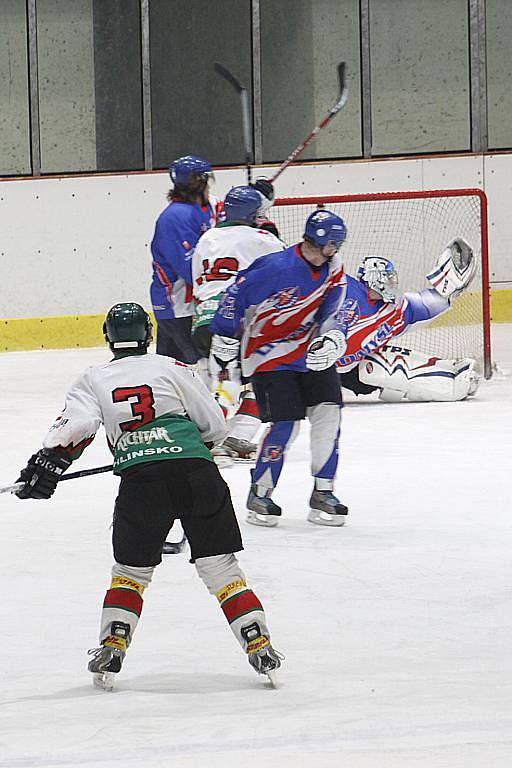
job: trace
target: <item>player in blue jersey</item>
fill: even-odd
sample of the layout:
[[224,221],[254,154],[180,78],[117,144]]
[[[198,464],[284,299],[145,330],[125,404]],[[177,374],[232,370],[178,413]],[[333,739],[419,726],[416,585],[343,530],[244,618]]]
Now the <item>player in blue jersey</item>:
[[308,371],[305,360],[308,345],[322,323],[335,313],[345,290],[343,267],[337,252],[347,236],[343,220],[329,211],[322,210],[313,212],[307,219],[303,241],[280,252],[262,256],[240,274],[224,295],[209,329],[215,334],[212,340],[212,352],[221,359],[227,349],[232,355],[232,339],[240,339],[242,373],[253,385],[261,419],[270,425],[259,451],[247,504],[249,523],[275,527],[282,509],[270,498],[281,473],[286,453],[297,434],[300,420],[307,417],[311,424],[311,467],[314,483],[308,518],[311,522],[327,525],[343,525],[348,510],[332,493],[338,458],[338,446],[342,400],[335,368],[319,372]]
[[434,268],[427,278],[433,288],[397,295],[398,276],[391,261],[380,256],[368,256],[363,260],[356,277],[347,276],[347,290],[344,301],[339,311],[321,330],[326,332],[311,344],[307,362],[311,370],[322,370],[335,362],[342,386],[359,395],[379,391],[381,399],[396,401],[406,398],[413,401],[460,400],[475,392],[479,381],[474,370],[475,361],[469,358],[447,360],[396,345],[395,338],[414,325],[427,322],[448,311],[454,298],[469,285],[475,274],[475,261],[471,247],[460,237],[451,242],[439,257]]
[[153,277],[150,291],[154,314],[158,325],[156,352],[193,365],[199,356],[191,338],[191,328],[193,311],[192,294],[191,259],[193,250],[201,235],[216,223],[216,212],[209,199],[208,181],[212,170],[209,161],[191,155],[178,158],[170,164],[169,171],[173,186],[168,195],[169,203],[157,220],[151,246],[153,262]]

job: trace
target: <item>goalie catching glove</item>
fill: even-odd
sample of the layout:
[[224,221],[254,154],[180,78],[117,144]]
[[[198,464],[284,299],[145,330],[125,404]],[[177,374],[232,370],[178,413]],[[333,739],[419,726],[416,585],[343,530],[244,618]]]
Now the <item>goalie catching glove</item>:
[[29,458],[27,465],[21,472],[17,482],[23,482],[25,486],[15,493],[21,499],[49,499],[55,491],[59,479],[72,463],[70,459],[50,449],[43,448]]
[[439,294],[450,301],[470,285],[476,271],[476,263],[471,246],[462,238],[454,238],[437,259],[434,269],[425,278]]
[[340,330],[332,330],[314,339],[309,346],[307,351],[306,362],[308,369],[315,371],[321,371],[326,369],[333,365],[344,353],[347,345],[345,336]]

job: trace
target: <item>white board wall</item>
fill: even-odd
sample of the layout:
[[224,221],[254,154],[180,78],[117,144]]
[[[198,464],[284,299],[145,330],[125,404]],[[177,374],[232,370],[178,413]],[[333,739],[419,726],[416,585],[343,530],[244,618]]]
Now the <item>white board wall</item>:
[[[135,300],[149,307],[149,285],[151,274],[149,246],[156,217],[165,206],[169,180],[165,172],[122,175],[0,180],[0,318],[40,317],[102,313],[117,301]],[[466,187],[483,188],[489,200],[490,271],[493,288],[512,287],[512,261],[509,254],[512,234],[512,154],[370,161],[352,161],[299,166],[288,168],[275,184],[278,197]],[[232,185],[245,182],[245,169],[216,170],[213,192],[222,197]],[[265,169],[257,169],[256,175],[265,175]]]

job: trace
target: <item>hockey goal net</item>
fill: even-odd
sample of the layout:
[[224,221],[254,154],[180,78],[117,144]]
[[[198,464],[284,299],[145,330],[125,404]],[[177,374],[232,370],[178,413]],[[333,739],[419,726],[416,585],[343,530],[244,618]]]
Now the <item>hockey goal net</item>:
[[477,360],[477,367],[488,379],[491,375],[491,367],[487,230],[487,203],[485,194],[479,189],[459,189],[292,198],[283,198],[275,201],[270,217],[276,222],[282,239],[289,245],[302,239],[306,217],[317,207],[325,207],[341,216],[347,225],[348,236],[341,250],[346,272],[354,276],[363,258],[368,255],[379,255],[392,260],[398,273],[400,293],[429,287],[424,277],[432,268],[437,258],[452,239],[458,236],[464,237],[473,248],[477,264],[477,273],[469,288],[454,300],[451,310],[436,320],[407,332],[397,340],[397,344],[415,349],[429,355],[444,358],[472,357]]

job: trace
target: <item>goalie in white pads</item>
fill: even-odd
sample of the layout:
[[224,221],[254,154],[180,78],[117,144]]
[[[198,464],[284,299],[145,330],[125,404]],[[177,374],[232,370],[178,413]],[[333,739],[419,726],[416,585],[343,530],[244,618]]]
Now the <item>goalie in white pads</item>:
[[405,293],[401,298],[396,296],[397,276],[391,261],[379,256],[369,256],[364,259],[355,278],[347,275],[347,292],[345,300],[330,327],[310,345],[307,363],[312,370],[320,370],[335,363],[343,386],[358,394],[368,394],[378,390],[382,400],[398,401],[404,398],[414,401],[454,401],[463,399],[477,390],[478,382],[474,360],[469,358],[446,360],[393,344],[393,339],[403,333],[412,325],[428,321],[449,310],[452,300],[472,282],[476,268],[474,255],[468,243],[460,237],[450,242],[437,260],[434,269],[425,277],[434,288]]
[[223,295],[236,278],[240,270],[246,269],[260,256],[284,250],[284,245],[272,232],[258,228],[272,202],[254,186],[236,186],[227,193],[224,202],[225,220],[204,234],[197,245],[192,258],[193,291],[195,306],[193,321],[193,340],[201,356],[199,363],[202,376],[208,383],[228,419],[228,437],[214,452],[217,458],[222,455],[234,458],[251,458],[256,456],[257,445],[252,442],[260,426],[255,398],[250,384],[242,385],[240,366],[240,344],[236,339],[211,335],[209,325],[214,316]]
[[113,306],[107,315],[103,330],[114,359],[86,370],[69,390],[63,411],[51,427],[40,450],[30,458],[18,481],[25,485],[16,493],[22,499],[50,499],[60,477],[91,441],[102,423],[114,456],[114,473],[121,478],[115,506],[112,536],[114,559],[111,582],[102,606],[99,646],[91,650],[88,668],[96,686],[111,690],[133,637],[143,606],[143,593],[150,583],[156,566],[161,562],[162,545],[175,520],[179,518],[191,548],[191,560],[209,592],[215,596],[234,634],[256,672],[267,675],[272,683],[281,658],[271,645],[263,606],[247,584],[234,552],[244,549],[228,488],[213,461],[209,448],[224,439],[226,432],[223,412],[190,367],[168,357],[146,353],[153,336],[150,318],[139,304],[124,303]]

